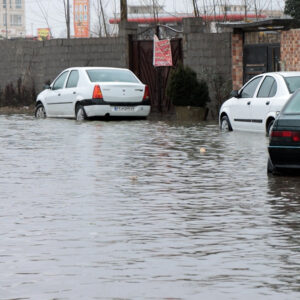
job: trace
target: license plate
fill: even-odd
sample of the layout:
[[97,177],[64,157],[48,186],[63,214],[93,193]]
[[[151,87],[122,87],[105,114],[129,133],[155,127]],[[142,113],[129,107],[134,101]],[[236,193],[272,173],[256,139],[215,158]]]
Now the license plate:
[[112,109],[115,111],[121,112],[134,111],[134,107],[128,106],[116,106]]

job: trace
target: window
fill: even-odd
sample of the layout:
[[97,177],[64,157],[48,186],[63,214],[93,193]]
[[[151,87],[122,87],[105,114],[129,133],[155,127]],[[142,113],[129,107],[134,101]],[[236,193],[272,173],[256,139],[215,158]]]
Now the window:
[[259,83],[260,82],[262,77],[260,76],[261,77],[257,77],[248,83],[244,88],[241,93],[241,98],[252,98],[254,94]]
[[266,76],[259,90],[257,98],[258,97],[265,98],[270,97],[274,97],[277,91],[277,84],[274,78],[270,76]]
[[294,93],[296,89],[300,88],[300,77],[298,76],[293,76],[291,77],[284,77],[286,83],[290,93]]
[[7,0],[3,0],[3,8],[5,8],[6,10],[7,4]]
[[3,25],[6,26],[7,24],[7,16],[5,13],[3,16]]
[[277,83],[275,80],[271,88],[269,95],[269,97],[274,97],[276,95],[277,91]]
[[10,18],[10,22],[11,26],[22,26],[22,16],[20,15],[11,15]]
[[131,71],[127,70],[123,70],[103,69],[95,69],[93,70],[87,70],[87,73],[89,77],[91,82],[124,82],[137,83],[139,82],[135,77]]
[[54,84],[53,85],[52,89],[55,90],[62,89],[64,87],[64,83],[68,74],[68,70],[67,72],[62,73],[56,80]]
[[79,72],[76,70],[72,70],[74,71],[71,71],[66,87],[67,88],[72,88],[77,87],[77,86],[79,79]]
[[21,9],[22,7],[22,0],[15,0],[16,9]]
[[285,107],[283,109],[283,114],[300,114],[300,93],[298,90],[287,103]]

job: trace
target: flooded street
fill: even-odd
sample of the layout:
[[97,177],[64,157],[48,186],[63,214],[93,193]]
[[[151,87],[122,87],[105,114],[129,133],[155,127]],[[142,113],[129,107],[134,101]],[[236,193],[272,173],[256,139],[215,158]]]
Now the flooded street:
[[[36,120],[30,116],[2,116],[0,118],[0,199],[0,235],[0,299],[204,299],[298,299],[300,290],[300,177],[268,177],[266,172],[268,139],[262,134],[244,133],[220,133],[217,124],[182,125],[169,121],[96,121],[80,123],[73,120],[46,119]],[[207,150],[203,153],[199,152],[202,147]]]

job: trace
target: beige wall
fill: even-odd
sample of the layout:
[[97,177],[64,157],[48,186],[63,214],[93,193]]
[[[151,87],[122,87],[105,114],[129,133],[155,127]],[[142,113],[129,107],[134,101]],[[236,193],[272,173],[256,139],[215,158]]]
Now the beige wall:
[[[8,38],[25,37],[26,32],[25,23],[25,0],[2,0],[0,3],[0,36],[5,39],[7,35]],[[7,12],[7,27],[5,24],[5,16]],[[4,6],[6,2],[6,7]]]

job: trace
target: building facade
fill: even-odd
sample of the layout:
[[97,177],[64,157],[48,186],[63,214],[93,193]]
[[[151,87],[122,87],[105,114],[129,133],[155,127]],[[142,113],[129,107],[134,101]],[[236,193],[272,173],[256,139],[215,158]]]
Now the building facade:
[[0,38],[4,39],[7,38],[11,39],[12,38],[20,38],[25,37],[26,30],[25,17],[25,0],[2,0],[0,6]]

